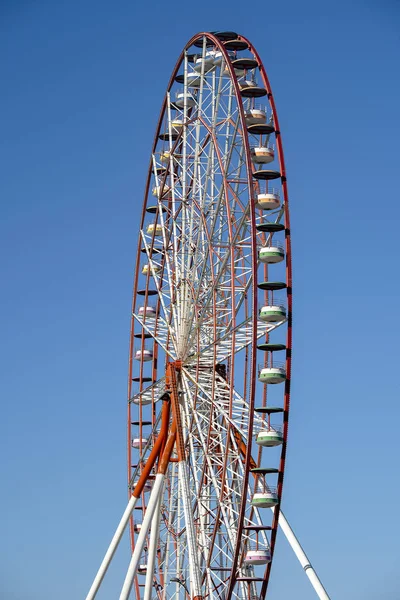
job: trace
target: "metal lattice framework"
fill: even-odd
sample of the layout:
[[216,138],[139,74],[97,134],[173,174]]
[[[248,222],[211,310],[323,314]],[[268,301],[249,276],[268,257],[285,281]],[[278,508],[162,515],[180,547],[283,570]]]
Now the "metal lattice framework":
[[129,369],[128,452],[129,504],[87,599],[94,598],[126,524],[130,520],[132,557],[120,598],[127,600],[133,588],[136,599],[214,598],[246,600],[266,597],[277,531],[284,474],[289,415],[292,327],[291,247],[286,176],[279,125],[270,85],[258,54],[247,39],[232,32],[199,33],[188,42],[173,71],[164,100],[152,150],[139,233],[133,300]]

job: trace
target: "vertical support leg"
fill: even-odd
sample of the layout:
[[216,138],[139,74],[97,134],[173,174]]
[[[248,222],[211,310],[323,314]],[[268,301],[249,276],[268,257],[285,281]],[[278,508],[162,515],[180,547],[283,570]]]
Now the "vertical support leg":
[[171,405],[174,418],[174,423],[176,423],[176,445],[178,460],[178,472],[185,520],[189,563],[191,599],[198,600],[202,599],[200,570],[199,566],[198,553],[191,502],[188,469],[183,432],[180,402],[179,404],[177,373],[180,369],[179,363],[169,363],[166,375],[166,381],[169,386],[171,395]]
[[144,594],[144,600],[151,600],[153,587],[155,564],[157,553],[157,548],[159,540],[159,531],[161,514],[160,513],[162,494],[163,496],[163,490],[161,489],[158,500],[152,520],[151,525],[149,550],[148,554],[147,569]]
[[187,538],[189,561],[190,584],[191,594],[191,598],[202,598],[200,571],[198,561],[198,552],[194,527],[189,485],[186,461],[180,461],[178,465],[179,473],[179,480],[181,488],[181,495],[183,504]]
[[144,547],[145,541],[153,515],[158,504],[164,481],[164,474],[158,473],[152,490],[148,505],[134,551],[132,555],[119,600],[128,600],[131,589],[132,588],[133,580],[136,575],[139,564],[140,557]]
[[[169,580],[169,564],[170,554],[171,532],[171,528],[173,513],[173,508],[175,499],[173,494],[170,495],[168,514],[169,514],[168,520],[167,535],[166,549],[165,553],[164,570],[164,587],[162,595],[162,600],[166,600],[167,589],[167,585]],[[174,489],[174,481],[176,477],[176,463],[173,463],[172,465],[170,477],[171,479],[171,488]]]

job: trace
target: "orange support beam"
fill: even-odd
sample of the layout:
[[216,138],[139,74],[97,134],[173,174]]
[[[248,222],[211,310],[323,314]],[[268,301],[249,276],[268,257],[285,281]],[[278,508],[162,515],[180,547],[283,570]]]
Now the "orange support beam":
[[181,361],[175,361],[177,362],[167,364],[166,381],[171,394],[171,404],[174,421],[176,425],[176,437],[178,460],[179,462],[185,460],[185,452],[183,434],[180,410],[178,392],[178,385],[177,374],[181,369]]
[[139,498],[142,491],[155,462],[161,451],[167,436],[170,412],[170,402],[166,399],[163,404],[162,410],[161,425],[160,432],[151,451],[137,483],[132,493],[133,497]]

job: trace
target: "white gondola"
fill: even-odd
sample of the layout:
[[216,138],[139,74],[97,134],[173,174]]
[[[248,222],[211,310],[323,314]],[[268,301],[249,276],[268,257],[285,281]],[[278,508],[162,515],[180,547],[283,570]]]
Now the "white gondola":
[[249,550],[246,554],[243,562],[247,565],[263,565],[268,564],[271,560],[271,555],[269,550]]
[[265,124],[267,120],[267,116],[265,108],[253,108],[245,111],[245,120],[247,125],[261,124]]
[[285,255],[283,247],[279,244],[272,244],[274,245],[261,247],[259,250],[258,255],[260,262],[270,264],[278,263],[284,260]]
[[273,304],[264,306],[260,308],[258,316],[261,321],[266,322],[273,323],[282,321],[286,319],[286,308],[282,305],[274,302]]
[[139,316],[142,317],[151,318],[155,318],[157,314],[157,313],[156,309],[152,306],[140,306],[138,312]]
[[171,121],[171,127],[172,133],[179,133],[183,130],[183,126],[184,124],[182,119],[176,118],[172,120]]
[[[243,69],[234,68],[234,71],[237,78],[244,77],[245,73],[245,70]],[[221,73],[222,78],[223,77],[228,77],[230,76],[230,72],[228,68],[226,66]]]
[[196,72],[201,73],[204,63],[204,73],[209,72],[215,68],[214,61],[216,52],[212,50],[206,53],[204,58],[200,56],[196,59],[193,67]]
[[138,449],[142,446],[143,447],[145,446],[147,442],[147,438],[134,438],[132,441],[132,447],[136,449]]
[[[156,197],[158,197],[160,194],[160,197],[164,198],[165,197],[168,195],[171,189],[169,185],[164,184],[164,185],[162,188],[161,185],[158,189],[155,185],[152,190],[152,195]],[[168,152],[168,156],[169,158],[169,154]]]
[[140,533],[141,527],[142,529],[142,524],[140,523],[135,523],[133,528],[135,533]]
[[278,496],[276,492],[269,490],[258,492],[254,493],[251,503],[253,507],[254,506],[260,508],[270,508],[276,506],[278,503]]
[[137,573],[144,576],[147,572],[147,565],[145,564],[139,564]]
[[175,104],[180,108],[184,108],[185,102],[185,98],[186,100],[186,106],[189,108],[194,107],[196,103],[196,100],[194,96],[189,92],[186,93],[182,90],[177,92],[176,97]]
[[251,148],[251,159],[254,164],[267,164],[273,161],[275,155],[273,146],[266,145],[264,146],[260,146]]
[[263,366],[259,368],[258,379],[261,383],[270,384],[276,384],[283,383],[286,379],[286,371],[284,367],[275,365],[271,367],[267,367]]
[[[219,67],[222,65],[223,55],[221,51],[217,51],[214,53],[214,57],[213,61],[214,65]],[[231,60],[235,58],[235,53],[231,51],[228,51],[228,55],[230,60]],[[234,70],[237,71],[237,69]]]
[[162,268],[161,266],[154,264],[153,265],[153,272],[152,272],[151,268],[149,264],[144,264],[141,271],[143,275],[147,275],[147,273],[150,273],[151,277],[153,273],[157,273],[161,272]]
[[197,73],[196,72],[192,72],[187,74],[187,86],[190,87],[196,88],[200,87],[201,80],[201,76]]
[[153,360],[153,354],[152,350],[144,349],[138,349],[135,353],[134,358],[139,361],[148,362]]
[[163,228],[161,224],[156,224],[152,223],[148,225],[146,230],[148,235],[153,235],[153,232],[155,236],[162,236]]
[[280,204],[280,198],[278,192],[270,192],[266,193],[262,193],[257,195],[256,206],[264,210],[271,210],[279,208]]
[[152,399],[151,395],[141,395],[133,398],[132,402],[137,406],[143,406],[148,405],[152,403]]
[[257,87],[257,84],[254,82],[250,80],[242,80],[238,82],[240,91],[253,87]]
[[[170,152],[166,151],[160,153],[160,161],[162,164],[166,164],[170,162]],[[156,189],[156,193],[155,195],[157,195],[157,187]],[[153,190],[153,194],[154,196],[154,191]],[[164,187],[165,189],[165,186]]]
[[260,430],[257,435],[256,439],[256,443],[261,446],[266,447],[272,447],[280,445],[283,443],[283,434],[280,428],[276,427],[268,427],[270,428]]

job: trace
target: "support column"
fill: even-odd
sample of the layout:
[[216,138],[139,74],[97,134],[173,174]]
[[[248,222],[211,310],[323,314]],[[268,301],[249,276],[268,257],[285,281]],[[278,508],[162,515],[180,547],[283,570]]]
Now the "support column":
[[121,539],[137,501],[137,497],[132,496],[129,501],[124,513],[113,537],[109,547],[106,553],[88,594],[85,600],[93,600],[97,593],[108,568]]
[[146,539],[147,534],[156,508],[158,504],[164,481],[164,474],[158,473],[156,476],[154,484],[138,538],[134,549],[120,596],[120,600],[128,600],[131,589],[132,588],[133,580],[136,575],[141,555]]
[[144,600],[151,600],[153,588],[155,564],[157,555],[157,548],[159,540],[159,532],[161,513],[160,514],[161,505],[161,501],[163,494],[163,488],[161,490],[152,520],[151,525],[149,551],[148,556],[146,577],[144,595]]
[[296,555],[300,563],[303,568],[320,600],[331,600],[327,593],[318,576],[312,566],[307,556],[301,546],[298,540],[285,517],[281,510],[278,523],[285,535],[289,543]]
[[202,599],[202,590],[198,554],[191,502],[189,479],[184,440],[180,406],[178,392],[177,372],[180,372],[181,366],[179,362],[168,364],[166,376],[166,381],[171,393],[171,406],[176,426],[176,442],[178,461],[179,484],[181,489],[182,500],[184,511],[188,549],[191,599],[198,600]]

